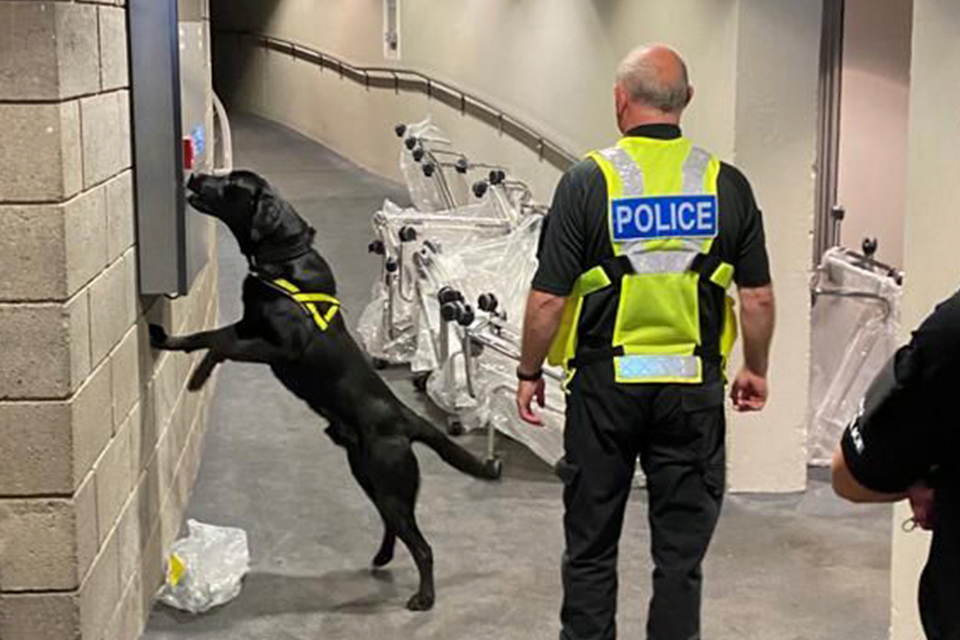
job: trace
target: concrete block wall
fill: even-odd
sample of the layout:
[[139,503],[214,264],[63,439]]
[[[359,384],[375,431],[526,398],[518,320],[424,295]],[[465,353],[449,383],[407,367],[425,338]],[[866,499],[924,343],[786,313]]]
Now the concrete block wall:
[[162,581],[163,551],[176,537],[199,464],[213,384],[196,394],[185,392],[186,382],[200,355],[162,354],[149,348],[147,323],[161,323],[172,333],[196,331],[215,325],[217,277],[212,224],[207,227],[211,259],[188,296],[176,300],[138,295],[131,146],[130,105],[125,0],[0,1],[0,205],[0,637],[4,640],[132,640],[140,636],[151,598]]

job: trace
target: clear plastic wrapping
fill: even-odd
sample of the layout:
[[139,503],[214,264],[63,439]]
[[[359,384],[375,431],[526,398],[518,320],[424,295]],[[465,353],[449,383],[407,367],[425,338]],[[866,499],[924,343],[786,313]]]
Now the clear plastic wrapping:
[[855,415],[861,399],[872,380],[896,350],[900,323],[901,286],[888,274],[872,268],[861,259],[839,247],[826,252],[815,277],[811,329],[811,378],[808,417],[808,463],[812,465],[828,465],[844,428]]
[[418,327],[416,323],[413,305],[395,296],[391,304],[387,285],[381,281],[373,284],[371,300],[362,312],[357,324],[357,335],[363,347],[370,356],[391,364],[404,364],[412,361],[417,349]]
[[[520,347],[520,329],[529,288],[537,266],[536,251],[543,219],[526,185],[495,165],[468,162],[428,119],[406,127],[399,163],[414,207],[403,209],[388,201],[373,217],[373,227],[382,251],[384,268],[357,328],[368,353],[387,362],[409,363],[414,373],[427,373],[426,391],[431,401],[467,430],[493,427],[524,444],[549,464],[554,464],[562,454],[565,401],[558,372],[548,379],[547,406],[543,411],[544,427],[536,428],[521,422],[515,410],[515,370]],[[442,320],[439,292],[445,288],[457,293],[464,315],[448,321]],[[470,180],[483,170],[479,186],[472,190]],[[479,297],[487,299],[486,310],[480,310]]]
[[[448,211],[425,213],[412,208],[402,208],[389,200],[373,215],[373,226],[376,237],[383,243],[384,264],[393,260],[397,269],[391,273],[384,268],[378,282],[374,284],[371,301],[361,314],[357,327],[358,334],[365,349],[373,357],[395,364],[413,363],[415,372],[432,369],[428,343],[423,343],[425,303],[437,290],[420,277],[416,263],[424,257],[454,255],[465,248],[480,245],[487,239],[503,238],[513,227],[496,198],[488,196],[473,204]],[[412,238],[406,242],[401,241],[401,233],[411,234]]]
[[166,560],[166,580],[158,595],[160,601],[169,606],[195,614],[202,613],[231,601],[239,595],[244,577],[249,570],[249,552],[246,532],[236,528],[216,526],[188,520],[188,537],[175,541]]
[[[425,176],[419,163],[414,160],[409,149],[401,147],[399,165],[407,187],[411,202],[416,210],[425,212],[442,210],[446,207],[436,181]],[[432,123],[429,117],[422,121],[408,125],[404,137],[424,138],[436,141],[440,144],[447,143],[441,130]]]

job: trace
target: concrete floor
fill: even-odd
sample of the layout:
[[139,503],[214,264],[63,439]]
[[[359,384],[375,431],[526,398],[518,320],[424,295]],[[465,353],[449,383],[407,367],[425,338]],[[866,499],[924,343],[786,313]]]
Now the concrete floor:
[[[204,461],[188,516],[205,522],[242,527],[249,533],[252,567],[237,601],[197,618],[157,605],[145,636],[149,640],[201,639],[234,640],[378,640],[382,638],[525,640],[556,637],[562,545],[560,486],[548,467],[515,443],[503,442],[506,475],[500,484],[482,484],[453,471],[428,450],[418,449],[423,478],[418,521],[435,551],[438,598],[433,612],[413,614],[403,606],[416,587],[416,573],[408,554],[400,548],[391,570],[372,575],[367,567],[382,535],[379,518],[350,475],[344,455],[322,434],[323,422],[283,389],[263,366],[230,364],[221,371]],[[888,507],[851,508],[834,499],[821,473],[806,494],[786,497],[732,496],[728,500],[706,567],[704,637],[717,640],[879,640],[887,634],[891,513]],[[402,188],[367,173],[311,141],[268,122],[248,117],[234,118],[237,165],[262,171],[318,230],[317,244],[336,271],[349,323],[355,321],[368,298],[378,260],[366,254],[370,215],[385,197],[406,201]],[[644,495],[638,490],[630,502],[621,553],[620,628],[622,638],[642,638],[650,571]],[[220,233],[221,314],[224,324],[240,316],[239,286],[247,268],[227,232]],[[429,414],[400,368],[385,374],[406,401]],[[384,153],[396,153],[393,138],[385,131]],[[462,442],[479,452],[480,439],[467,437]]]

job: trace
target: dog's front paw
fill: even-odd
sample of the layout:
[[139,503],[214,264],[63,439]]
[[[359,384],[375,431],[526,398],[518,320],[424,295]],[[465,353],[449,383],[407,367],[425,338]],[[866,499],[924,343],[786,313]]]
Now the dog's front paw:
[[153,348],[161,349],[165,347],[168,340],[168,336],[164,328],[160,325],[150,324],[149,329],[150,343]]
[[418,592],[408,600],[407,607],[409,611],[427,611],[433,608],[434,602],[434,596],[432,593],[428,594]]

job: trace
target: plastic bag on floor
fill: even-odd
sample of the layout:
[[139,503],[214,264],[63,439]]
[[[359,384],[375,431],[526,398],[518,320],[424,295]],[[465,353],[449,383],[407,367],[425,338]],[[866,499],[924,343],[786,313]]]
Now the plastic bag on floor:
[[216,526],[188,520],[189,536],[174,542],[166,559],[166,581],[159,594],[159,600],[168,606],[195,614],[202,613],[232,600],[240,594],[242,578],[249,570],[249,554],[246,531],[234,528]]

